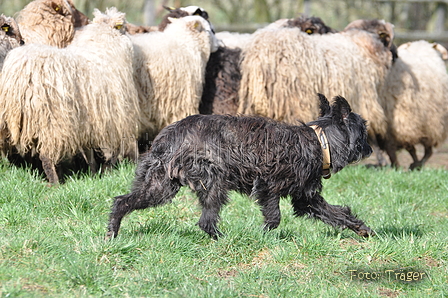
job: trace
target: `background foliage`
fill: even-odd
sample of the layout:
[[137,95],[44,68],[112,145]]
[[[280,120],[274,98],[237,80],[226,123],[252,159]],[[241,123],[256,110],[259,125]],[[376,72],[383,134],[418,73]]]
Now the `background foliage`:
[[[253,23],[260,24],[272,22],[280,18],[293,18],[304,12],[310,15],[319,16],[329,25],[337,29],[342,29],[351,21],[362,18],[379,18],[391,22],[400,30],[430,30],[434,28],[437,16],[437,8],[446,4],[434,0],[418,1],[410,1],[360,0],[241,0],[136,0],[132,1],[112,0],[73,0],[77,8],[90,17],[94,7],[103,10],[107,7],[114,6],[127,13],[128,20],[134,23],[141,24],[147,23],[156,24],[164,13],[162,5],[166,5],[175,7],[191,5],[198,5],[204,8],[209,12],[212,22],[218,27],[233,24],[244,24]],[[0,14],[13,15],[25,6],[31,0],[0,0]]]

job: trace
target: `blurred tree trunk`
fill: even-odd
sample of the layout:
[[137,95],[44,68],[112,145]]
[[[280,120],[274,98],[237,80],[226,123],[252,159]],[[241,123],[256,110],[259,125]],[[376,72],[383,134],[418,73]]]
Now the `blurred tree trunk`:
[[155,0],[145,0],[143,10],[143,16],[144,20],[143,21],[144,25],[155,25],[156,23],[156,8]]
[[440,3],[437,4],[436,13],[435,31],[439,33],[442,33],[445,29],[445,22],[447,6],[445,3],[440,2]]

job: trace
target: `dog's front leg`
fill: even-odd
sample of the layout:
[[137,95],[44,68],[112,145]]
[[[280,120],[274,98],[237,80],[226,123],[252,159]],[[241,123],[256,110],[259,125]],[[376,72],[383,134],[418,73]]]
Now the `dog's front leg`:
[[271,230],[276,228],[279,226],[281,219],[281,215],[279,206],[280,196],[271,195],[271,196],[266,195],[264,196],[259,196],[257,203],[261,206],[262,213],[264,217],[264,230]]
[[376,235],[371,229],[364,224],[364,222],[352,214],[350,208],[345,206],[332,205],[327,203],[322,196],[316,193],[315,197],[307,201],[302,199],[300,200],[293,200],[294,211],[297,216],[307,214],[311,217],[317,218],[334,227],[339,227],[343,229],[348,228],[352,230],[359,235],[365,237]]
[[218,190],[221,189],[216,185],[212,185],[214,186],[209,186],[209,189],[204,190],[196,192],[199,198],[200,203],[202,207],[202,212],[198,224],[201,229],[210,235],[213,239],[217,240],[217,238],[224,235],[217,229],[217,224],[219,220],[219,213],[222,207],[227,201],[227,193]]

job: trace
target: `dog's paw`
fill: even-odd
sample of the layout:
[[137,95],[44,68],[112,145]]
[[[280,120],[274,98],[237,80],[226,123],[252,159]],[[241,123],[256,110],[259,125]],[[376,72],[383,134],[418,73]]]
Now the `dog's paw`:
[[374,231],[373,231],[368,227],[364,225],[363,225],[359,227],[356,232],[359,236],[366,237],[371,237],[376,235]]
[[108,231],[104,239],[106,241],[108,241],[113,239],[117,236],[116,235],[113,231]]

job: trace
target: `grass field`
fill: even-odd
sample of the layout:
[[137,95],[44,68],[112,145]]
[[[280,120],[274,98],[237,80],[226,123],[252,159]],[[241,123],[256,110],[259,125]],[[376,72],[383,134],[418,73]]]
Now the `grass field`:
[[245,197],[232,192],[230,202],[223,211],[220,227],[226,236],[216,241],[212,240],[196,226],[200,213],[196,198],[188,189],[182,189],[173,203],[159,208],[137,211],[124,218],[119,237],[111,241],[104,240],[112,198],[128,191],[133,178],[134,165],[124,164],[102,177],[74,176],[58,187],[48,187],[43,178],[31,170],[18,168],[0,161],[0,297],[444,297],[448,296],[448,170],[425,169],[419,172],[405,172],[387,169],[378,170],[359,166],[348,167],[325,182],[323,195],[330,204],[346,204],[378,234],[375,238],[363,239],[348,230],[340,231],[314,220],[293,217],[287,198],[281,201],[282,222],[276,230],[265,233],[260,229],[263,220],[257,204]]

